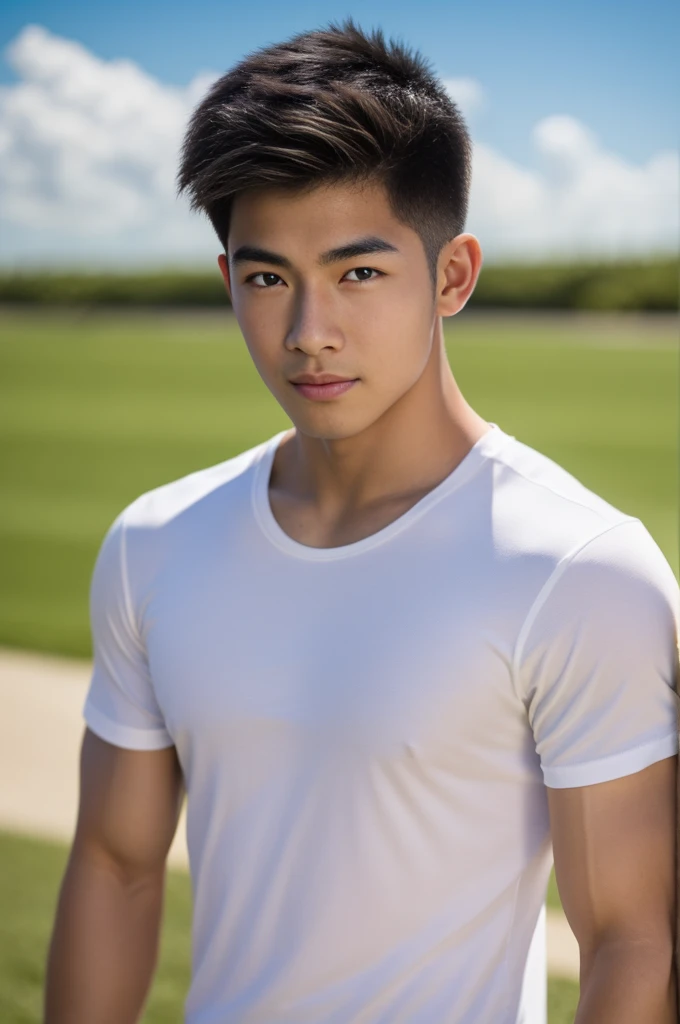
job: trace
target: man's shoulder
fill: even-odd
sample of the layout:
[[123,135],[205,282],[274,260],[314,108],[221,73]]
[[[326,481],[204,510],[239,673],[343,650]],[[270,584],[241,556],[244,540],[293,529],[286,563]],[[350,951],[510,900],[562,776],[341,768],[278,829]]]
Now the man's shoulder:
[[513,437],[495,454],[495,465],[493,507],[494,524],[511,544],[521,551],[551,554],[558,560],[579,546],[619,525],[637,520],[635,516],[615,506],[589,487],[562,465],[547,455]]
[[185,522],[215,500],[227,505],[241,493],[243,486],[247,486],[259,456],[268,443],[268,439],[219,463],[198,470],[144,492],[122,510],[118,518],[126,530],[151,530],[165,526],[181,519]]
[[556,608],[554,633],[565,627],[573,616],[584,613],[593,617],[609,615],[614,607],[619,609],[619,622],[625,622],[623,608],[634,609],[641,625],[647,618],[660,615],[669,617],[677,603],[678,585],[669,562],[641,519],[607,502],[575,476],[547,456],[513,438],[496,454],[491,517],[496,569],[509,571],[514,603],[525,626],[519,635],[523,637],[544,604]]

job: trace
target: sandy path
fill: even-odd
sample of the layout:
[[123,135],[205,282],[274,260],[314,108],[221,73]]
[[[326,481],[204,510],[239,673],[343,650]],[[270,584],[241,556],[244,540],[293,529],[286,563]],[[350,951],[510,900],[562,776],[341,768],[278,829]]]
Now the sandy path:
[[[89,681],[90,665],[85,661],[0,649],[0,827],[24,833],[69,841],[73,834],[77,810],[79,749],[84,725],[81,714]],[[578,979],[579,956],[577,943],[562,913],[547,911],[547,952],[549,973]],[[184,811],[168,857],[174,867],[187,868]]]

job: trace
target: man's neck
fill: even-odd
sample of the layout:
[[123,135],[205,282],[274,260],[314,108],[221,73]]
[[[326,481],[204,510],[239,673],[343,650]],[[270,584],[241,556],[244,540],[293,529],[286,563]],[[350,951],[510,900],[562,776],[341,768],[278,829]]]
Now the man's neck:
[[303,543],[321,547],[347,543],[374,532],[400,516],[450,474],[491,426],[467,404],[459,389],[447,361],[441,336],[419,382],[367,430],[347,438],[329,440],[312,437],[295,430],[282,441],[275,455],[270,478],[270,501],[273,513],[284,530]]

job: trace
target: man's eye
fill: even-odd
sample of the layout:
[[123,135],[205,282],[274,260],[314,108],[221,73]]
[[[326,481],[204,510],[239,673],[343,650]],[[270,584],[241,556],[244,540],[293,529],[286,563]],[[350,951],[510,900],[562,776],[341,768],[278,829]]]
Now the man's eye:
[[271,287],[271,286],[282,280],[279,276],[272,272],[259,272],[247,278],[247,281],[256,285],[256,287]]
[[[345,277],[350,280],[361,282],[371,280],[373,275],[379,276],[381,273],[373,268],[365,267],[355,268],[349,271]],[[353,278],[349,276],[353,274],[357,276]]]

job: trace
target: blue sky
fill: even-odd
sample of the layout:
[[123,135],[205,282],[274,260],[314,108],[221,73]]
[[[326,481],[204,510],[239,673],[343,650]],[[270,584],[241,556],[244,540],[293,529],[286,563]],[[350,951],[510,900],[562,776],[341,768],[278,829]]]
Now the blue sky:
[[214,237],[175,196],[174,179],[178,149],[188,116],[210,79],[258,47],[351,15],[364,30],[376,27],[425,54],[463,109],[475,144],[469,229],[478,235],[488,258],[591,255],[610,257],[675,250],[680,230],[678,126],[680,7],[676,0],[573,0],[561,3],[533,0],[478,0],[465,5],[437,0],[382,0],[369,4],[303,0],[292,6],[269,0],[249,4],[214,0],[119,0],[115,4],[5,0],[0,16],[0,264],[104,263],[213,261]]
[[[350,13],[363,28],[378,25],[424,52],[442,76],[476,78],[484,88],[487,102],[476,118],[476,137],[499,148],[509,157],[527,162],[532,159],[528,139],[532,125],[544,116],[565,112],[587,123],[607,147],[636,162],[661,149],[678,145],[680,4],[666,0],[572,0],[560,3],[547,0],[470,0],[466,5],[434,0],[381,0],[371,3],[299,0],[293,5],[274,0],[238,3],[224,0],[118,0],[114,3],[5,0],[0,15],[0,40],[3,47],[28,23],[37,23],[57,34],[79,41],[102,58],[127,57],[166,83],[185,84],[200,70],[222,71],[250,50]],[[10,82],[15,77],[5,64],[0,81]]]

